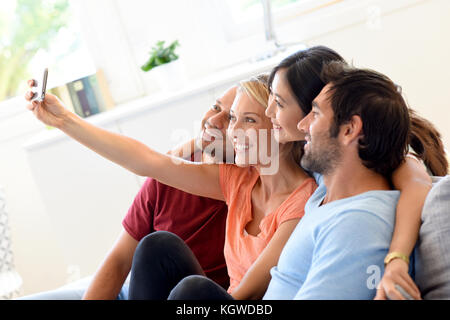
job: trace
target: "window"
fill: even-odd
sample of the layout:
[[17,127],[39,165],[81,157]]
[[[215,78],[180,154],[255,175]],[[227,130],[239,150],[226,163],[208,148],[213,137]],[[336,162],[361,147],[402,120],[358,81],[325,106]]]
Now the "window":
[[[263,15],[263,9],[261,0],[227,0],[225,1],[229,8],[233,21],[238,24],[250,21],[256,18],[260,19]],[[272,11],[276,12],[283,7],[290,6],[295,3],[304,2],[309,2],[304,0],[270,0]]]
[[45,67],[49,67],[49,77],[48,88],[59,85],[89,74],[95,73],[94,65],[80,35],[80,28],[73,1],[63,0],[10,0],[4,2],[0,8],[0,101],[22,94],[26,91],[26,79],[40,76]]
[[[263,19],[263,6],[264,0],[216,0],[215,6],[224,18],[221,21],[228,41],[232,42],[255,34],[264,32]],[[275,23],[280,23],[285,22],[294,18],[299,14],[311,12],[333,3],[340,2],[340,0],[269,0],[273,18]]]

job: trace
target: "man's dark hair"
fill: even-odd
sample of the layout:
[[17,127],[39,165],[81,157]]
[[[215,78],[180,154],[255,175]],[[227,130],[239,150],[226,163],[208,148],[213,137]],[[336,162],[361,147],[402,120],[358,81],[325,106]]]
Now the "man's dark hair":
[[337,137],[341,125],[351,120],[352,116],[357,115],[361,118],[363,125],[362,129],[363,135],[359,141],[359,156],[366,167],[388,177],[403,161],[408,149],[408,138],[410,131],[410,119],[408,107],[397,87],[387,76],[371,70],[355,68],[339,62],[331,62],[323,67],[322,76],[324,83],[330,84],[329,97],[334,116],[333,122],[329,132],[332,137]]

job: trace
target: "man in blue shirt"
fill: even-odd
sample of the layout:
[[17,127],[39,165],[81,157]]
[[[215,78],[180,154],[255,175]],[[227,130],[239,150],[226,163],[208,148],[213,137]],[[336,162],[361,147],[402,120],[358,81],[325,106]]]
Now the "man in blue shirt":
[[372,299],[376,293],[376,276],[380,280],[383,273],[383,260],[388,252],[395,223],[395,209],[399,195],[399,191],[392,191],[387,177],[402,161],[406,153],[410,123],[407,106],[394,83],[384,75],[368,70],[355,69],[334,63],[324,68],[324,80],[327,84],[313,102],[311,111],[299,124],[299,129],[307,134],[302,165],[305,169],[321,174],[318,188],[306,205],[304,215],[282,251],[278,265],[271,270],[272,279],[263,299]]

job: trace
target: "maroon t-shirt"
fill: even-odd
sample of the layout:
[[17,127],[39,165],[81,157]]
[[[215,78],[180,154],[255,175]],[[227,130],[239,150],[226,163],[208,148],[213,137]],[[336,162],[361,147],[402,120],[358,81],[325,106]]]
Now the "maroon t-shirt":
[[161,183],[149,177],[136,196],[132,205],[122,223],[124,228],[135,240],[139,241],[148,234],[155,231],[169,231],[178,235],[191,249],[197,258],[207,276],[226,289],[229,285],[229,278],[224,257],[225,226],[227,213],[227,206],[225,202],[208,198],[193,195]]

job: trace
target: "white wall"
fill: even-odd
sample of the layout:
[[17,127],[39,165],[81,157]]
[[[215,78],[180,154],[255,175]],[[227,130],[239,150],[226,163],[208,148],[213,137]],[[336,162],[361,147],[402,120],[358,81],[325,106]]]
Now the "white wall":
[[[305,39],[308,45],[322,44],[334,48],[347,59],[352,60],[358,66],[370,67],[385,73],[402,86],[410,105],[434,123],[443,134],[445,146],[450,151],[450,127],[446,124],[450,117],[448,106],[450,99],[449,83],[447,76],[450,72],[450,45],[447,39],[450,34],[450,2],[445,0],[429,0],[427,1],[411,1],[412,5],[386,14],[381,9],[381,16],[377,18],[376,10],[368,12],[369,7],[363,7],[360,12],[361,20],[353,24],[333,31],[319,32],[310,36],[301,29],[305,27],[298,19],[276,30],[281,40],[291,41]],[[0,113],[0,182],[5,188],[11,220],[12,238],[17,268],[24,280],[24,294],[50,289],[65,283],[68,277],[67,267],[70,262],[66,259],[52,219],[48,214],[42,196],[30,170],[30,166],[22,145],[44,129],[29,113],[6,116]],[[128,57],[137,61],[137,57],[118,46],[117,52],[110,51],[111,59],[103,62],[105,66],[121,68],[120,61]],[[112,82],[118,83],[122,75],[120,70],[116,72],[106,72]],[[126,80],[127,85],[138,84],[137,75],[132,73]],[[105,36],[98,44],[100,51],[102,41],[114,41],[113,37]],[[135,95],[143,94],[143,88],[135,88]],[[15,101],[17,108],[24,107],[23,101]],[[123,36],[119,35],[115,38],[119,45]],[[130,25],[126,32],[134,31]],[[85,263],[92,265],[92,260]],[[186,115],[179,113],[180,118]],[[103,257],[98,257],[96,263]],[[81,151],[79,157],[84,155]]]
[[[15,257],[15,263],[18,271],[24,280],[23,293],[45,290],[51,287],[65,282],[68,276],[60,244],[55,239],[55,235],[52,223],[47,214],[45,207],[31,173],[27,157],[22,145],[44,129],[42,124],[36,121],[31,113],[23,112],[25,108],[25,102],[23,98],[16,98],[2,104],[0,114],[0,183],[5,190],[7,209],[10,216],[10,223],[12,239],[12,247]],[[5,110],[11,111],[5,114]]]

